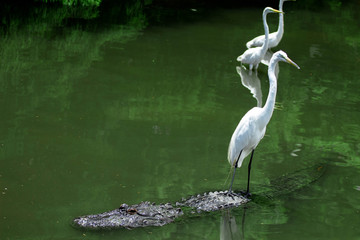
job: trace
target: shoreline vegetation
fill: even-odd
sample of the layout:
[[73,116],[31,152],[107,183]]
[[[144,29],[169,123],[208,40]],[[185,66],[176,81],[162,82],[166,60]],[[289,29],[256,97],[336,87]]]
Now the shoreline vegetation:
[[[198,1],[192,0],[187,0],[183,1],[177,0],[124,0],[120,1],[112,0],[30,0],[26,1],[18,0],[5,0],[0,2],[0,34],[3,36],[33,24],[40,24],[47,29],[52,28],[75,26],[89,30],[98,30],[107,26],[117,24],[136,26],[143,25],[147,23],[171,22],[175,18],[184,17],[184,10],[195,9],[223,8],[262,7],[265,5],[270,5],[277,6],[278,2],[274,0],[268,1],[258,0],[247,2],[231,0],[220,1],[212,0],[202,0]],[[334,11],[356,0],[333,0],[329,1],[323,0],[316,1],[312,0],[297,1],[296,8],[320,11],[324,9],[330,9]],[[293,10],[289,7],[289,11]]]

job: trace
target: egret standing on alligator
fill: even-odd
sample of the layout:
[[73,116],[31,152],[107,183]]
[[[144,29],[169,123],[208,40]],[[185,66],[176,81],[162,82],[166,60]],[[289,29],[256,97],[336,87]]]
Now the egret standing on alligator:
[[245,158],[251,153],[250,161],[248,167],[248,176],[247,189],[245,193],[245,197],[249,195],[250,174],[252,161],[255,148],[256,148],[260,141],[265,136],[266,127],[270,120],[274,109],[277,90],[277,79],[275,73],[275,68],[279,61],[287,62],[300,69],[298,65],[289,58],[286,53],[282,51],[274,53],[270,61],[268,69],[269,84],[270,84],[268,96],[264,107],[255,107],[248,111],[243,117],[236,128],[231,138],[228,150],[228,160],[230,164],[234,169],[233,175],[230,187],[227,194],[232,194],[232,186],[236,172],[236,168],[240,168]]

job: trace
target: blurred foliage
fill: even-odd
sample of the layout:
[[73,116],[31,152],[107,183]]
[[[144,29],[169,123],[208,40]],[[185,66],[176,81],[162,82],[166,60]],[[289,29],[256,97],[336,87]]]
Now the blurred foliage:
[[75,0],[36,0],[23,2],[18,0],[10,1],[5,0],[0,3],[0,34],[5,35],[10,33],[14,33],[18,30],[26,28],[37,28],[37,33],[45,34],[53,30],[54,35],[61,28],[65,27],[80,28],[92,31],[96,31],[100,29],[104,29],[118,24],[143,28],[142,27],[146,26],[145,7],[143,0],[132,1],[128,0],[119,2],[117,1],[111,1],[89,0],[85,1]]
[[77,5],[84,6],[93,6],[98,7],[100,4],[102,0],[36,0],[39,1],[47,3],[51,3],[58,2],[64,4],[62,5],[73,6],[79,6]]
[[[265,5],[278,6],[278,0],[266,1],[260,0],[247,2],[231,0],[219,1],[212,0],[208,1],[203,0],[199,1],[189,0],[185,1],[173,0],[124,0],[120,1],[112,0],[31,0],[27,1],[17,0],[5,0],[0,2],[0,33],[4,35],[17,29],[26,27],[28,25],[37,24],[41,24],[45,32],[52,27],[58,27],[80,25],[89,29],[97,29],[105,27],[112,24],[119,24],[142,25],[146,22],[172,22],[188,16],[190,20],[195,20],[196,15],[190,15],[188,9],[199,11],[209,8],[217,7],[239,8],[252,6],[255,7],[264,7]],[[359,7],[359,0],[303,0],[287,6],[288,10],[307,9],[316,11],[329,10],[334,12],[338,12],[349,4]]]

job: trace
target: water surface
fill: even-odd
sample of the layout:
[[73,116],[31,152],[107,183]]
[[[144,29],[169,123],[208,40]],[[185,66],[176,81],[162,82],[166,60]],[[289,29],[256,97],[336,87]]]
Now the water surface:
[[[68,26],[40,35],[41,24],[33,24],[10,33],[0,40],[0,108],[2,112],[0,119],[0,239],[228,239],[231,235],[236,239],[357,239],[359,235],[360,209],[359,145],[360,128],[359,89],[359,17],[353,6],[345,6],[339,11],[323,11],[297,10],[294,3],[285,3],[291,6],[285,17],[285,32],[282,42],[273,51],[282,49],[300,66],[301,70],[280,62],[276,108],[265,135],[255,152],[253,166],[251,188],[253,193],[276,177],[320,163],[327,167],[325,174],[317,181],[299,191],[278,199],[269,204],[249,204],[247,207],[186,218],[164,227],[102,232],[87,232],[72,228],[70,224],[73,218],[80,215],[98,213],[119,207],[122,203],[133,204],[146,200],[156,202],[173,202],[194,194],[228,188],[230,167],[227,161],[227,148],[231,135],[242,116],[258,103],[248,89],[243,86],[237,70],[236,58],[245,50],[245,42],[262,33],[260,8],[223,9],[185,9],[171,21],[151,21],[143,25],[111,25],[95,31]],[[258,71],[263,103],[265,103],[268,90],[267,67],[261,64]],[[246,161],[237,174],[234,189],[239,190],[246,188]],[[277,27],[277,15],[269,15],[271,32]]]

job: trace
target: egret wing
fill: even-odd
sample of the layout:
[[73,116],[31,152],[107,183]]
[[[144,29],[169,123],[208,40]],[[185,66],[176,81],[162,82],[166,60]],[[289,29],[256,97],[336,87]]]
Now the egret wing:
[[253,63],[254,59],[256,58],[256,54],[259,52],[259,48],[252,48],[248,49],[241,55],[237,58],[237,61],[239,61],[246,64],[250,64]]
[[239,123],[234,132],[231,139],[228,150],[228,160],[231,165],[234,165],[239,156],[240,152],[243,151],[239,160],[239,165],[241,165],[242,160],[248,155],[250,150],[253,144],[254,125],[254,121],[253,115],[257,112],[259,108],[255,107],[246,113]]
[[248,42],[246,44],[247,48],[258,47],[262,46],[265,40],[265,35],[261,35],[261,36],[256,37]]

